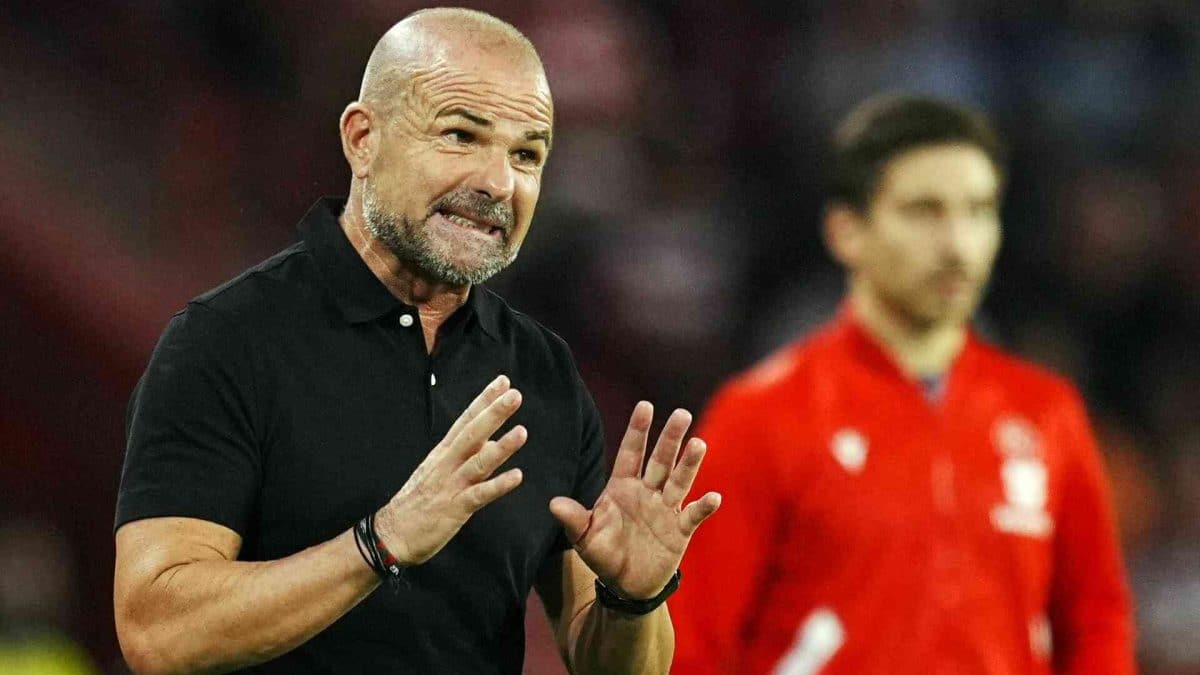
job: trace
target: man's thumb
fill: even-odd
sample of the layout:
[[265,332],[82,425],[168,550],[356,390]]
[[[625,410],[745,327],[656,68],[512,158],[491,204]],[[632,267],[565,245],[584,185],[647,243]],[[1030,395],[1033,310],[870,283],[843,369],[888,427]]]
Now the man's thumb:
[[549,504],[550,511],[563,525],[569,542],[574,546],[586,533],[590,520],[590,512],[575,500],[567,497],[554,497]]

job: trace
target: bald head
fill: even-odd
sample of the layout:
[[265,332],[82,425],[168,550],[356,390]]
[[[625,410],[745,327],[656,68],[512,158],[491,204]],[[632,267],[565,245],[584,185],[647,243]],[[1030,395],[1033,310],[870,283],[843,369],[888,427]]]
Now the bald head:
[[532,43],[512,25],[487,13],[463,8],[431,8],[415,12],[393,26],[380,39],[369,58],[360,88],[359,101],[372,104],[381,111],[388,111],[401,101],[412,79],[441,65],[456,65],[483,55],[509,60],[513,68],[529,68],[545,79],[542,63]]
[[485,13],[461,9],[435,9],[414,13],[388,30],[374,49],[364,75],[359,100],[348,104],[339,121],[343,150],[352,171],[351,191],[344,217],[386,247],[403,268],[426,280],[458,287],[481,282],[513,260],[530,226],[553,133],[553,105],[542,64],[530,42],[510,25]]

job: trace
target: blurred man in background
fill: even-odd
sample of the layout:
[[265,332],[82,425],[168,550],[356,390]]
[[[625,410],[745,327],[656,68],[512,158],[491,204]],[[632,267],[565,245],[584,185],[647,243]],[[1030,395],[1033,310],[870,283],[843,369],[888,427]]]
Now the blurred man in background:
[[607,483],[600,417],[564,341],[478,285],[512,262],[529,230],[551,141],[553,108],[542,64],[531,44],[514,27],[481,12],[442,9],[418,12],[395,26],[379,41],[367,65],[359,100],[346,107],[340,126],[343,151],[352,171],[349,200],[324,199],[301,222],[302,242],[192,302],[171,320],[129,405],[127,451],[117,508],[115,610],[121,648],[137,672],[378,673],[521,673],[525,599],[536,585],[568,665],[580,673],[665,673],[672,659],[673,635],[664,600],[679,585],[678,565],[692,533],[720,504],[715,493],[683,506],[705,450],[700,440],[683,443],[691,416],[681,409],[670,416],[642,473],[652,407],[638,403]]
[[827,247],[848,274],[848,293],[839,317],[814,336],[786,347],[720,389],[703,418],[700,432],[713,447],[704,484],[720,484],[729,504],[683,565],[688,587],[671,602],[678,633],[677,673],[1019,673],[1124,674],[1134,672],[1130,602],[1110,512],[1106,483],[1083,403],[1071,384],[983,343],[968,325],[987,283],[1001,238],[999,207],[1006,172],[1001,145],[987,121],[976,112],[936,100],[893,96],[864,103],[846,119],[836,134],[832,193],[823,223]]

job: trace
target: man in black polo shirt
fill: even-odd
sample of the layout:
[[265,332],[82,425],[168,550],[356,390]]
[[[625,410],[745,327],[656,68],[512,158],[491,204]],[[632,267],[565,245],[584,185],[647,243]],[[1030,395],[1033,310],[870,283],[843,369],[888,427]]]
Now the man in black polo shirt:
[[130,403],[127,453],[117,509],[115,601],[118,634],[129,663],[139,672],[225,671],[241,668],[260,673],[519,673],[522,667],[524,597],[535,587],[543,599],[565,658],[577,673],[666,672],[674,646],[664,599],[679,582],[676,570],[693,532],[720,504],[715,492],[682,506],[705,452],[698,438],[682,444],[691,418],[684,410],[672,414],[641,471],[652,410],[645,401],[636,407],[606,483],[600,418],[563,341],[477,284],[513,261],[530,224],[551,139],[552,106],[541,64],[529,42],[507,23],[468,10],[433,10],[414,14],[386,33],[369,59],[359,100],[346,107],[340,126],[344,152],[353,173],[349,200],[322,200],[304,217],[301,242],[194,301],[171,320]]

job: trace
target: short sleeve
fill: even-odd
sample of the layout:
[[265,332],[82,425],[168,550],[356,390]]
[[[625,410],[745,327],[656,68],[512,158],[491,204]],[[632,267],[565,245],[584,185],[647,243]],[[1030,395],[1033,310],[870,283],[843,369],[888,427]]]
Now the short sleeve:
[[581,383],[583,403],[583,421],[581,441],[581,457],[580,468],[572,498],[589,508],[593,506],[606,484],[605,437],[599,411],[590,394]]
[[[573,488],[570,497],[589,509],[592,508],[604,488],[607,481],[604,431],[599,410],[581,378],[576,373],[577,398],[579,402],[580,428],[579,463]],[[572,548],[565,534],[561,530],[554,549],[564,551]]]
[[256,428],[255,401],[251,349],[232,320],[203,305],[193,303],[170,320],[131,399],[126,418],[127,443],[116,510],[115,528],[138,519],[168,516],[190,517],[215,522],[245,535],[255,505],[262,466]]

